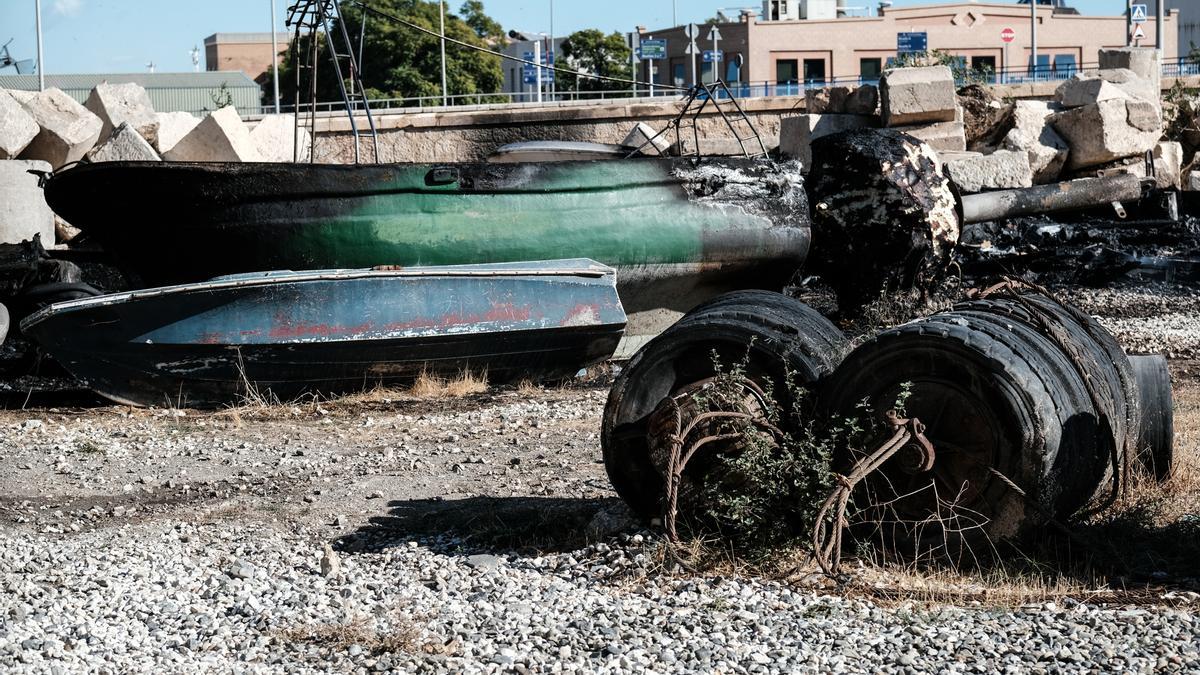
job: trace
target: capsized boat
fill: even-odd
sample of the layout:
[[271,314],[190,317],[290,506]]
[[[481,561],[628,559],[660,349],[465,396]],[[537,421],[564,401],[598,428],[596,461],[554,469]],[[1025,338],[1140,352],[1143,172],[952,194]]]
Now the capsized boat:
[[217,275],[280,269],[366,268],[381,265],[455,265],[587,257],[618,269],[619,290],[627,312],[661,308],[686,310],[715,294],[738,288],[780,289],[803,263],[809,247],[809,211],[799,164],[748,159],[646,158],[614,161],[337,165],[274,163],[196,163],[118,162],[79,165],[51,175],[45,182],[45,195],[53,210],[103,246],[138,287],[197,282]]
[[466,368],[494,379],[568,375],[607,358],[616,347],[627,319],[615,291],[615,271],[589,259],[568,259],[543,262],[383,269],[268,272],[220,277],[207,282],[126,292],[54,304],[26,318],[20,326],[64,367],[98,393],[119,403],[148,406],[203,406],[227,403],[247,393],[271,395],[285,401],[303,394],[344,392],[410,379],[424,370],[452,374]]

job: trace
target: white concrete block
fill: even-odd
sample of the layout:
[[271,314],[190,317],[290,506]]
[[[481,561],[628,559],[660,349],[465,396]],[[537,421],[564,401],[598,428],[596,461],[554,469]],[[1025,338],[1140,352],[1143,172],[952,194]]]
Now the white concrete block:
[[932,124],[896,127],[894,129],[912,136],[924,142],[936,151],[966,151],[966,133],[965,124],[959,120]]
[[0,162],[0,244],[11,244],[33,239],[34,234],[40,234],[44,246],[51,246],[55,240],[55,229],[54,214],[45,200],[43,190],[38,185],[38,177],[27,172],[31,170],[51,171],[50,163],[38,160],[9,160]]
[[885,71],[879,85],[879,92],[883,124],[888,127],[955,120],[955,110],[958,105],[953,75],[946,65],[913,68],[898,68]]
[[1155,147],[1162,133],[1162,126],[1157,107],[1151,102],[1132,99],[1112,99],[1093,104],[1056,113],[1051,120],[1055,129],[1071,146],[1066,168],[1073,170],[1104,164],[1118,159],[1140,155]]
[[227,106],[212,113],[202,121],[170,150],[163,154],[163,158],[169,161],[219,162],[237,162],[260,161],[260,157],[247,127],[234,106]]
[[638,122],[621,143],[621,145],[637,148],[641,147],[649,141],[652,143],[641,150],[642,154],[653,155],[653,154],[666,155],[672,145],[668,135],[664,133],[656,138],[657,131],[649,125],[643,122]]
[[156,113],[157,133],[152,145],[157,152],[164,154],[171,150],[174,146],[200,123],[201,119],[187,112],[170,112],[168,113]]
[[101,83],[94,88],[85,103],[85,107],[98,116],[103,123],[100,138],[107,139],[111,137],[115,128],[123,123],[127,123],[146,140],[153,144],[157,134],[158,121],[152,104],[145,90],[135,83],[123,83],[117,84]]
[[962,192],[975,193],[990,189],[1006,189],[1028,187],[1032,186],[1032,173],[1027,152],[1001,150],[989,155],[952,159],[946,162],[946,168],[951,178],[959,187]]
[[97,142],[103,124],[98,117],[58,88],[50,88],[33,96],[24,105],[40,127],[40,132],[19,156],[24,159],[35,159],[48,162],[56,169],[68,163],[80,160]]
[[115,128],[109,138],[88,153],[88,159],[93,162],[138,161],[161,161],[161,159],[144,137],[127,122],[123,122]]
[[311,139],[306,129],[297,130],[294,116],[290,114],[267,115],[251,130],[250,135],[261,161],[276,162],[293,162],[296,156],[295,152],[298,142],[299,146],[299,161],[308,161],[311,154]]
[[15,158],[30,144],[40,131],[38,124],[25,108],[5,90],[0,90],[0,160]]
[[1051,123],[1051,116],[1063,109],[1057,104],[1044,101],[1018,101],[1014,103],[1013,115],[1014,125],[1002,141],[1001,147],[1006,150],[1022,150],[1028,153],[1034,184],[1047,184],[1057,181],[1069,154],[1069,145],[1054,129]]

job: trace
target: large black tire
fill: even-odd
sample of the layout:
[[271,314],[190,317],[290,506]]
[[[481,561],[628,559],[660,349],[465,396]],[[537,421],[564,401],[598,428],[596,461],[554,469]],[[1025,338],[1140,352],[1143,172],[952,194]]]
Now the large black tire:
[[1130,356],[1132,367],[1141,393],[1141,422],[1139,429],[1137,445],[1139,463],[1161,481],[1170,477],[1173,466],[1173,396],[1170,375],[1166,358],[1160,355]]
[[[1037,293],[1021,293],[1023,299],[1054,319],[1072,343],[1079,358],[1077,369],[1088,382],[1101,406],[1101,423],[1111,430],[1116,454],[1110,457],[1109,467],[1114,470],[1124,465],[1124,453],[1134,453],[1140,421],[1139,388],[1129,359],[1113,335],[1091,316],[1074,307]],[[1010,316],[1040,331],[1039,323],[1026,307],[1012,298],[1000,297],[956,305],[955,309],[972,309]],[[1106,474],[1104,485],[1113,477]]]
[[724,368],[747,360],[746,376],[772,392],[781,410],[790,411],[793,406],[787,380],[806,387],[831,372],[847,349],[841,333],[821,315],[797,300],[766,292],[716,299],[691,312],[637,352],[614,382],[605,410],[601,439],[606,470],[616,491],[636,513],[647,519],[663,514],[665,483],[661,470],[651,461],[648,431],[649,417],[666,397],[714,375],[713,352]]
[[967,520],[949,524],[933,520],[918,531],[898,527],[892,532],[907,545],[914,537],[943,544],[953,538],[970,543],[1018,538],[1049,516],[1069,517],[1090,499],[1108,461],[1085,380],[1054,342],[1025,325],[985,311],[946,312],[883,332],[851,353],[822,387],[822,400],[832,414],[854,416],[863,397],[879,413],[892,407],[906,382],[912,389],[904,411],[922,420],[937,457],[929,474],[907,474],[898,460],[890,461],[866,483],[877,499],[888,499],[933,484],[938,492],[926,488],[892,506],[899,521],[916,522],[945,511],[938,502],[954,502],[959,513],[972,514]]

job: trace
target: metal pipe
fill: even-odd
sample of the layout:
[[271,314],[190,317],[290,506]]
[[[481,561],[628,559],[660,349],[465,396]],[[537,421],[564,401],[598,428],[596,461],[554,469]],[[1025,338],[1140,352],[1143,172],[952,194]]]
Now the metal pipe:
[[1126,40],[1126,46],[1132,46],[1132,36],[1133,32],[1132,23],[1132,10],[1133,0],[1126,0],[1126,17],[1127,21]]
[[1030,0],[1031,14],[1031,64],[1033,68],[1034,79],[1036,81],[1039,71],[1037,57],[1037,0]]
[[35,0],[35,22],[37,49],[37,67],[39,86],[39,91],[45,91],[45,74],[42,33],[41,24],[41,0]]
[[1002,218],[1040,214],[1056,211],[1078,209],[1102,205],[1114,202],[1139,200],[1143,197],[1142,179],[1135,175],[1122,174],[1098,178],[1082,179],[1035,187],[966,195],[962,197],[963,219],[965,223],[985,222]]
[[1164,0],[1155,0],[1156,10],[1156,48],[1159,53],[1160,64],[1164,54],[1163,42],[1164,36]]
[[280,114],[280,93],[279,80],[278,57],[279,53],[276,36],[277,19],[276,4],[275,0],[271,0],[271,28],[272,50],[272,67],[273,73],[272,78],[273,84],[274,110],[275,114]]

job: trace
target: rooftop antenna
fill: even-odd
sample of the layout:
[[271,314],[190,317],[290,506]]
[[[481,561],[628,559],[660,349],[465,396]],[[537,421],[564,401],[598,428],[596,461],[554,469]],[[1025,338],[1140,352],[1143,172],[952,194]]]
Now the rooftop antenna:
[[146,67],[151,74],[155,73],[156,65],[153,61],[151,61],[146,64]]
[[190,53],[191,58],[194,72],[199,72],[200,54],[198,47],[194,45]]
[[34,63],[32,59],[27,59],[18,61],[13,58],[9,51],[8,46],[14,40],[12,39],[0,46],[0,69],[8,67],[14,67],[18,74],[29,74],[33,72],[33,67]]

